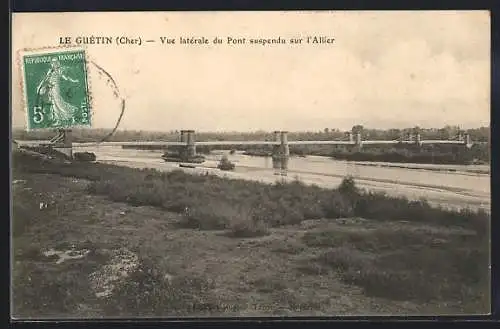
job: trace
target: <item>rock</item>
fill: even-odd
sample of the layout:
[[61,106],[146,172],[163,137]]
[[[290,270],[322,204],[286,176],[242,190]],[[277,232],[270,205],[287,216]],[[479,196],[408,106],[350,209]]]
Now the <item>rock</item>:
[[75,259],[79,259],[85,257],[91,251],[87,249],[77,250],[75,248],[73,244],[72,249],[63,251],[60,251],[52,249],[48,250],[43,253],[46,257],[50,257],[57,256],[56,260],[57,258],[56,264],[60,264],[68,260]]
[[136,254],[124,248],[124,249],[115,250],[112,258],[109,263],[100,268],[99,270],[90,274],[89,279],[95,294],[98,298],[105,298],[112,295],[117,285],[121,284],[127,277],[139,267],[139,259]]

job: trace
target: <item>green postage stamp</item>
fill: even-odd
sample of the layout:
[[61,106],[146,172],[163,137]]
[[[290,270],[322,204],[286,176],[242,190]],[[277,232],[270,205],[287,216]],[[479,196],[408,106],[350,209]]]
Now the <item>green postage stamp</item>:
[[25,108],[27,115],[27,130],[38,129],[46,129],[80,127],[91,126],[91,113],[85,49],[70,49],[55,50],[40,52],[24,52],[21,56],[21,65],[23,81]]

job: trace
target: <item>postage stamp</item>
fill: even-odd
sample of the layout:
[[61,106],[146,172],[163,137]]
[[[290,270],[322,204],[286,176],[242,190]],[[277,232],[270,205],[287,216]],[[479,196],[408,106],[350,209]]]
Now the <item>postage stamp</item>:
[[24,52],[21,56],[21,65],[22,71],[25,109],[27,114],[27,130],[81,127],[91,127],[91,113],[85,49],[73,49],[69,48],[40,52]]

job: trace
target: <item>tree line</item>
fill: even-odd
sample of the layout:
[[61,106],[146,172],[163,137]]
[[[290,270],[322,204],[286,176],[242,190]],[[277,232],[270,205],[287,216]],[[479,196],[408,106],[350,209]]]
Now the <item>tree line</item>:
[[[457,139],[460,133],[470,135],[472,140],[478,142],[490,142],[490,127],[483,127],[468,129],[462,129],[458,126],[446,126],[442,128],[428,128],[412,127],[401,129],[380,129],[366,128],[361,125],[354,125],[350,131],[353,133],[360,133],[362,139],[379,140],[391,140],[419,132],[422,139]],[[180,131],[173,130],[164,132],[147,131],[139,130],[117,130],[107,141],[178,141],[180,138]],[[239,140],[273,140],[274,136],[273,132],[261,131],[256,131],[252,132],[196,132],[196,138],[199,140],[210,141]],[[289,132],[288,135],[289,140],[315,140],[348,139],[348,133],[335,128],[325,128],[320,131]],[[85,129],[72,129],[72,134],[74,142],[88,142],[99,141],[106,137],[111,131],[111,129]],[[20,129],[13,129],[12,134],[14,139],[28,140],[49,139],[56,135],[56,130],[32,131],[28,131]]]

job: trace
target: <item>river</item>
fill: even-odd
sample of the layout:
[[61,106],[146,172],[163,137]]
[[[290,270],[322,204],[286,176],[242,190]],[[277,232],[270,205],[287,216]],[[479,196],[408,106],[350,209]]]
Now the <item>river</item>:
[[[297,157],[290,157],[287,176],[279,176],[273,168],[271,158],[242,155],[240,151],[232,155],[225,151],[217,151],[207,157],[207,161],[193,168],[180,168],[185,171],[200,173],[208,172],[229,178],[246,179],[272,183],[279,179],[289,181],[297,179],[305,183],[330,188],[338,186],[344,176],[350,175],[354,177],[356,182],[359,187],[396,196],[405,196],[410,199],[426,198],[431,203],[447,207],[459,208],[468,207],[476,209],[483,208],[489,211],[491,206],[490,181],[489,166],[429,165],[379,163],[338,161],[319,156]],[[102,146],[82,147],[75,146],[74,152],[94,152],[97,157],[96,161],[137,168],[152,168],[164,171],[179,169],[179,163],[166,163],[160,157],[163,152],[126,149],[115,146]],[[218,161],[224,153],[237,166],[233,172],[221,171],[216,168]],[[400,168],[403,166],[412,168]]]

